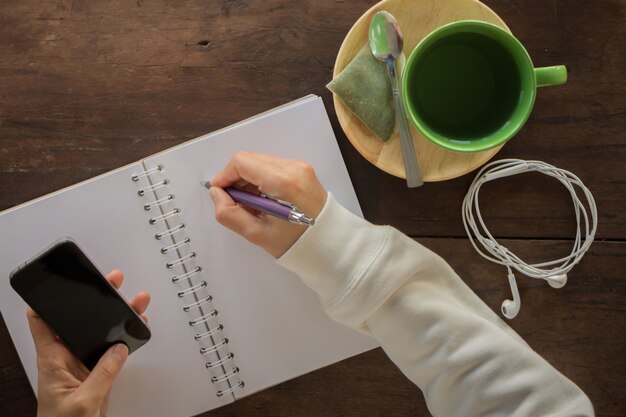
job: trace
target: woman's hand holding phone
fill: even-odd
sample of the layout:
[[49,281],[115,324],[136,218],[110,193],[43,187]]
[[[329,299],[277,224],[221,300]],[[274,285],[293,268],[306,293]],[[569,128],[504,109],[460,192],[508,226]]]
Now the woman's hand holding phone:
[[[91,372],[73,355],[34,311],[29,308],[27,314],[29,324],[37,352],[38,380],[38,417],[105,417],[109,393],[113,382],[124,364],[128,355],[128,348],[122,343],[114,345],[104,354]],[[148,292],[139,292],[129,305],[147,322],[147,318],[143,315],[150,301]],[[124,275],[120,270],[114,270],[106,278],[118,290],[122,284]]]

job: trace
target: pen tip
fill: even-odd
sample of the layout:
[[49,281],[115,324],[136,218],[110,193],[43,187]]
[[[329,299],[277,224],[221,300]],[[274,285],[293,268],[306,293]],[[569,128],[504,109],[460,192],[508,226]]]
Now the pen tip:
[[208,189],[211,188],[211,184],[210,181],[200,181],[200,184],[206,188]]

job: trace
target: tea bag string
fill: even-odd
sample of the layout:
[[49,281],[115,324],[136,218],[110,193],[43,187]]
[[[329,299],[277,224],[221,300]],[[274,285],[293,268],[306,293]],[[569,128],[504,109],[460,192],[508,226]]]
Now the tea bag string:
[[[462,217],[465,229],[472,245],[481,256],[495,263],[506,266],[509,274],[509,281],[517,303],[517,311],[507,314],[505,307],[502,311],[507,318],[514,318],[519,308],[520,303],[513,269],[529,277],[546,280],[552,287],[557,288],[564,286],[567,281],[567,274],[581,259],[590,246],[594,239],[597,227],[597,209],[595,201],[591,192],[575,174],[540,161],[528,161],[517,159],[504,159],[487,164],[479,172],[470,186],[462,205]],[[574,207],[577,227],[573,247],[571,253],[564,257],[550,261],[532,264],[528,264],[496,240],[488,230],[482,218],[478,201],[479,192],[483,184],[496,179],[503,178],[522,173],[535,171],[553,177],[563,184],[570,193]],[[584,195],[587,203],[587,208],[577,194],[576,187],[580,189]]]

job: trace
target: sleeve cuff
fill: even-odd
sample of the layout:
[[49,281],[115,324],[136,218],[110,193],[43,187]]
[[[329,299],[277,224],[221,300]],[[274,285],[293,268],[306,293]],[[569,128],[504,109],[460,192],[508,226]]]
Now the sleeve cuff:
[[357,286],[362,278],[383,249],[388,233],[388,227],[376,226],[355,215],[336,202],[329,192],[326,203],[316,220],[315,225],[311,226],[287,252],[277,259],[277,263],[300,276],[304,283],[318,293],[326,312],[336,320],[354,327],[360,327],[363,318],[356,319],[353,311],[354,307],[344,306],[344,301]]

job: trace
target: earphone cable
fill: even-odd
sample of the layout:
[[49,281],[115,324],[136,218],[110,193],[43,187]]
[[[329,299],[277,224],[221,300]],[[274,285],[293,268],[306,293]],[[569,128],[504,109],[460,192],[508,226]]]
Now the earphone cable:
[[[581,259],[593,241],[597,227],[597,209],[594,198],[590,191],[577,176],[568,171],[553,166],[541,161],[527,161],[516,159],[505,159],[490,163],[484,166],[474,179],[464,199],[462,207],[462,216],[464,227],[472,245],[479,254],[490,261],[507,267],[510,279],[514,270],[532,278],[546,280],[552,286],[556,288],[562,287],[566,283],[567,274]],[[577,228],[572,250],[568,255],[558,259],[534,264],[528,264],[496,240],[489,231],[482,217],[478,201],[480,189],[486,183],[493,180],[531,171],[539,172],[554,178],[563,184],[570,193],[574,208]],[[576,187],[584,194],[589,212],[577,194]]]

